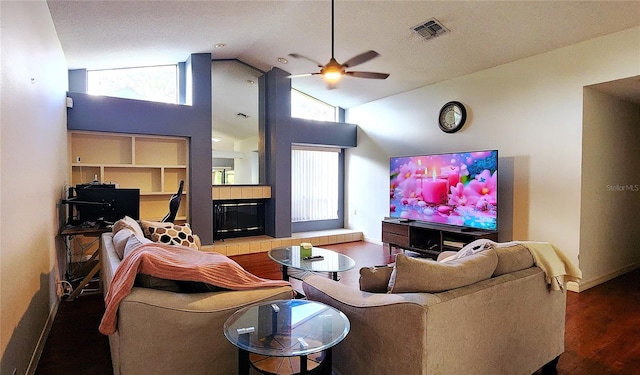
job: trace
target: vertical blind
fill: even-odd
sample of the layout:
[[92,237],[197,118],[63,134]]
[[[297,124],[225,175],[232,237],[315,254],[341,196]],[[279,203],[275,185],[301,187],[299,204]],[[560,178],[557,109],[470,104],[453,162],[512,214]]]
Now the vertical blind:
[[292,188],[291,192],[292,202],[292,221],[295,222],[338,219],[339,181],[338,177],[339,169],[339,149],[334,150],[305,148],[292,148]]

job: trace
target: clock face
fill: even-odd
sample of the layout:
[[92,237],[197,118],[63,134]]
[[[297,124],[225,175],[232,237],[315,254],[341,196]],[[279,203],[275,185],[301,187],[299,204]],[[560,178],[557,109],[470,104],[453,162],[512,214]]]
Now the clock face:
[[443,106],[440,112],[439,121],[439,126],[444,132],[451,133],[455,132],[461,129],[466,119],[466,111],[464,107],[461,103],[457,102],[449,102]]

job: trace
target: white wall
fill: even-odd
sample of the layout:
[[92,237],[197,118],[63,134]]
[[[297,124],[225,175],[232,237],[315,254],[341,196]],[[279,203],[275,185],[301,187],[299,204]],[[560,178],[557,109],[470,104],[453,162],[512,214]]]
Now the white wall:
[[580,266],[586,279],[595,285],[617,275],[613,270],[618,270],[622,273],[640,266],[640,222],[636,217],[640,209],[640,104],[628,102],[597,91],[591,88],[584,88],[584,105],[582,203],[580,254]]
[[[388,215],[389,190],[388,157],[393,156],[485,149],[499,149],[501,165],[511,167],[511,181],[501,180],[501,185],[508,184],[512,189],[513,200],[508,214],[512,216],[512,238],[518,240],[550,241],[567,253],[577,265],[580,248],[580,235],[583,86],[638,75],[640,71],[640,27],[627,30],[447,81],[439,83],[349,109],[346,121],[360,125],[357,148],[347,150],[347,224],[349,228],[364,231],[365,238],[376,241],[381,239],[381,219]],[[468,109],[467,125],[460,132],[446,135],[438,129],[437,118],[441,105],[452,100],[462,101]],[[509,176],[500,167],[500,176]]]
[[67,151],[65,93],[67,89],[67,69],[64,57],[46,2],[40,1],[0,2],[1,64],[0,154],[1,168],[0,193],[0,287],[1,355],[0,374],[11,374],[15,367],[20,375],[25,373],[52,309],[56,306],[55,281],[58,274],[57,259],[62,250],[61,242],[55,238],[59,227],[57,206],[67,175],[66,161]]
[[256,136],[234,142],[234,151],[238,152],[242,152],[243,156],[240,158],[235,158],[234,162],[235,184],[259,184],[259,169],[258,146],[258,137]]

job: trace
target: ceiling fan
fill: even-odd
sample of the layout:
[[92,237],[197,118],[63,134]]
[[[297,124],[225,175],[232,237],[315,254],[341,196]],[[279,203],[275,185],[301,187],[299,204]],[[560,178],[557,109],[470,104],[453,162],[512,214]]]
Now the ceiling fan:
[[353,57],[342,64],[338,63],[334,56],[334,0],[331,0],[331,59],[327,64],[323,65],[316,61],[300,54],[294,53],[290,54],[291,57],[305,59],[314,63],[320,68],[319,72],[294,75],[289,76],[289,78],[294,78],[315,75],[322,75],[328,85],[328,89],[334,89],[341,78],[346,75],[359,78],[378,79],[385,79],[390,75],[386,73],[355,71],[347,71],[347,69],[366,62],[380,55],[376,51],[370,50]]

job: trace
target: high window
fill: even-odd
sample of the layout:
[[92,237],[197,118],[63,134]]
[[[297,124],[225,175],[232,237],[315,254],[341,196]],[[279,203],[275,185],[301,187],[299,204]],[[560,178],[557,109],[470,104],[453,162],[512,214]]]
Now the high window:
[[178,70],[177,65],[142,67],[87,71],[88,94],[99,95],[168,103],[178,103]]
[[291,89],[291,116],[293,117],[314,120],[332,122],[337,122],[337,108],[294,89]]

